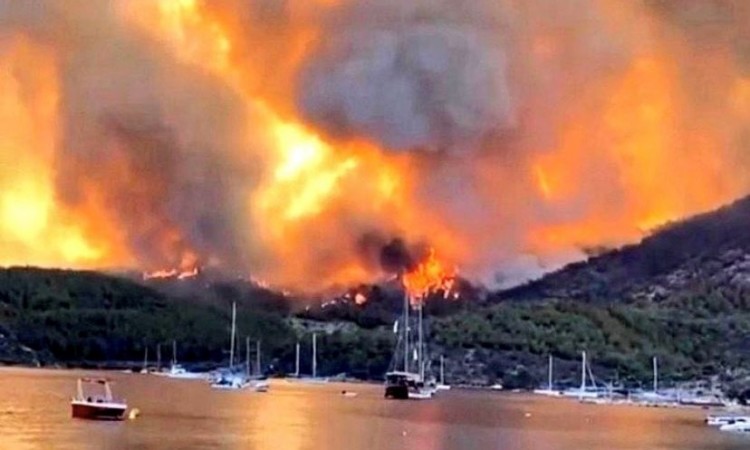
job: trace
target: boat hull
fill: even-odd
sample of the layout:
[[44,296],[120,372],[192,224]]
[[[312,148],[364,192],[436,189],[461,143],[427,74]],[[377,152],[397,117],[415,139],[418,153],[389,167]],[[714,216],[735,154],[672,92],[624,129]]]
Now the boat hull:
[[74,418],[90,420],[103,420],[118,421],[124,419],[127,406],[119,404],[107,404],[99,403],[97,404],[85,402],[73,402],[71,405],[73,419]]
[[193,373],[188,372],[184,373],[168,373],[161,376],[173,379],[188,380],[204,380],[208,379],[208,375],[201,373]]
[[308,384],[325,384],[329,383],[329,378],[298,377],[300,378],[287,378],[286,381],[291,383]]
[[218,382],[211,384],[211,388],[221,390],[242,390],[248,388],[251,383],[243,381],[242,382],[239,381],[235,382]]
[[390,385],[385,387],[385,398],[388,399],[405,400],[409,399],[409,390],[408,386],[402,385]]
[[420,391],[413,391],[409,392],[408,397],[411,400],[427,400],[432,398],[435,392],[431,391],[422,390]]

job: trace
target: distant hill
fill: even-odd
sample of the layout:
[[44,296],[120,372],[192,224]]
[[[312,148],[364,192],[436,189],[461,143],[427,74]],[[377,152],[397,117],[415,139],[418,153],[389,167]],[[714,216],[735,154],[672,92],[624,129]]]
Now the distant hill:
[[588,301],[605,301],[609,300],[628,301],[646,300],[661,301],[681,292],[689,292],[708,284],[718,287],[729,287],[744,290],[750,287],[750,196],[720,209],[660,228],[637,244],[624,247],[568,266],[539,280],[496,294],[494,300],[555,298]]
[[[564,361],[573,361],[581,350],[587,350],[594,364],[605,377],[647,381],[651,356],[660,356],[663,377],[675,379],[715,377],[739,393],[750,387],[750,198],[745,198],[718,210],[664,226],[640,242],[573,264],[525,285],[490,295],[489,306],[441,320],[436,325],[437,340],[454,349],[470,349],[486,354],[483,363],[495,366],[494,373],[500,376],[510,372],[538,380],[543,379],[544,355],[552,354]],[[568,365],[569,380],[575,376]]]

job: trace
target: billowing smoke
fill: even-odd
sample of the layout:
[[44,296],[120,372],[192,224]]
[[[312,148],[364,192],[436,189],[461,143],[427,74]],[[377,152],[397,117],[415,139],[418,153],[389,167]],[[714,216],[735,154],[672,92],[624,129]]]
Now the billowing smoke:
[[360,256],[368,267],[374,267],[388,274],[392,274],[397,275],[413,271],[419,263],[423,261],[429,253],[429,247],[425,244],[409,244],[400,238],[387,238],[380,234],[371,232],[363,235],[359,241],[358,245]]
[[0,12],[6,30],[54,49],[59,56],[61,139],[55,159],[57,194],[61,201],[74,208],[97,196],[123,233],[135,260],[147,267],[176,267],[219,259],[226,265],[248,265],[249,248],[245,243],[250,235],[237,220],[257,174],[241,154],[262,151],[251,147],[245,137],[250,111],[223,82],[197,70],[190,70],[166,50],[120,19],[118,2],[58,1],[46,0],[31,2],[3,2]]
[[508,129],[514,125],[514,107],[509,84],[506,32],[507,13],[500,2],[483,0],[458,4],[453,1],[437,0],[404,2],[396,0],[350,2],[324,21],[322,44],[314,56],[308,59],[300,77],[298,97],[304,116],[335,136],[348,138],[365,136],[392,150],[420,148],[443,150],[475,149],[488,136]]
[[468,277],[510,283],[586,255],[583,250],[632,242],[659,224],[714,207],[746,193],[750,184],[750,55],[750,5],[747,1],[477,0],[278,0],[49,0],[0,2],[0,264],[37,264],[82,267],[134,266],[148,270],[209,265],[304,289],[409,270],[430,246]]

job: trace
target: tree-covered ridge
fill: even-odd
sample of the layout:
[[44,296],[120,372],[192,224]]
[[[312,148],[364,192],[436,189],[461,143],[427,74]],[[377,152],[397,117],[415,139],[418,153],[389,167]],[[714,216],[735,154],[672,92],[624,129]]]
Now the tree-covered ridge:
[[[744,200],[718,211],[663,228],[640,243],[574,264],[528,285],[488,295],[462,280],[458,299],[438,293],[428,300],[426,311],[430,350],[435,368],[440,354],[447,356],[446,369],[450,382],[484,384],[500,381],[509,386],[531,387],[546,380],[547,354],[556,358],[556,379],[576,384],[580,351],[587,350],[598,378],[636,384],[650,380],[652,356],[659,356],[662,380],[682,380],[717,376],[733,382],[739,393],[750,372],[750,200]],[[15,268],[0,270],[0,361],[30,363],[35,355],[44,363],[94,364],[142,360],[146,345],[153,361],[156,344],[162,344],[162,361],[170,359],[169,343],[177,339],[180,361],[218,364],[227,361],[231,302],[237,302],[239,337],[263,340],[264,368],[277,374],[293,371],[295,342],[302,344],[302,372],[310,372],[311,333],[318,333],[319,371],[327,375],[343,373],[370,379],[380,379],[392,361],[395,338],[392,328],[403,304],[403,293],[392,283],[356,286],[337,297],[310,304],[241,280],[202,278],[143,282],[91,272]]]
[[[26,268],[0,269],[0,325],[14,335],[22,343],[38,351],[42,361],[135,361],[143,359],[145,346],[151,347],[151,359],[155,358],[155,345],[170,343],[173,338],[178,341],[181,359],[189,361],[221,360],[228,341],[229,308],[227,302],[223,305],[200,301],[193,298],[172,298],[154,289],[129,280],[97,273]],[[280,345],[292,332],[281,316],[262,310],[252,310],[248,302],[239,302],[238,328],[254,339],[263,336],[270,346]],[[163,359],[168,361],[169,351],[165,345]]]

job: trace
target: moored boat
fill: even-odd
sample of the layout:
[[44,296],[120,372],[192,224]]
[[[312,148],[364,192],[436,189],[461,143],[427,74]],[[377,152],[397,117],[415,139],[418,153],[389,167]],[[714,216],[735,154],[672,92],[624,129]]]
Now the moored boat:
[[[418,372],[412,370],[410,346],[410,327],[409,312],[412,307],[408,290],[404,291],[404,307],[401,325],[399,343],[403,348],[403,354],[398,351],[399,344],[395,353],[396,366],[403,355],[403,370],[394,370],[386,373],[384,398],[388,399],[405,400],[424,400],[432,398],[436,391],[434,387],[427,386],[425,382],[424,370],[425,366],[422,321],[422,308],[420,303],[418,307],[418,318],[417,329],[419,339],[413,349],[414,362]],[[395,333],[399,331],[398,324],[394,328]]]
[[552,355],[548,355],[548,382],[546,388],[540,388],[533,391],[534,394],[547,396],[556,397],[562,396],[562,392],[553,388],[553,359]]
[[[569,389],[562,391],[561,395],[565,397],[577,398],[579,400],[591,400],[606,396],[607,392],[602,389],[597,387],[587,360],[587,355],[584,350],[581,354],[581,387]],[[590,387],[587,383],[587,375],[591,378],[592,385]]]
[[733,422],[719,426],[720,431],[736,432],[743,433],[750,433],[750,422],[743,420],[737,420]]
[[[95,379],[87,378],[79,378],[77,382],[77,390],[76,395],[71,401],[72,418],[76,418],[92,420],[123,420],[127,409],[127,405],[125,401],[115,399],[112,394],[109,380],[102,378]],[[103,387],[104,393],[99,395],[89,395],[84,392],[83,384],[97,384]]]
[[329,382],[329,378],[325,377],[319,377],[317,373],[317,336],[314,332],[312,335],[312,349],[311,372],[311,376],[299,376],[299,344],[297,344],[296,351],[296,361],[295,376],[287,378],[287,381],[293,383],[316,384],[325,384]]
[[415,373],[400,371],[394,371],[386,374],[386,379],[385,398],[391,399],[404,400],[410,399],[415,400],[430,399],[434,394],[434,390],[427,388],[422,381],[420,375]]
[[750,423],[750,416],[730,415],[708,415],[705,420],[705,423],[709,426],[715,426],[719,427],[725,425],[729,425],[740,422],[745,423]]
[[440,382],[435,386],[435,390],[438,391],[446,391],[451,389],[451,385],[445,384],[444,369],[444,357],[445,356],[441,355],[440,360]]
[[250,385],[250,381],[244,371],[235,371],[234,362],[236,327],[236,303],[232,303],[232,320],[230,344],[230,356],[229,367],[218,371],[215,377],[211,381],[211,388],[221,390],[239,390],[244,389]]
[[156,375],[177,379],[192,380],[203,380],[207,378],[207,374],[191,372],[184,368],[181,364],[177,363],[177,356],[176,341],[172,340],[172,348],[173,354],[170,366],[166,371],[153,372]]

